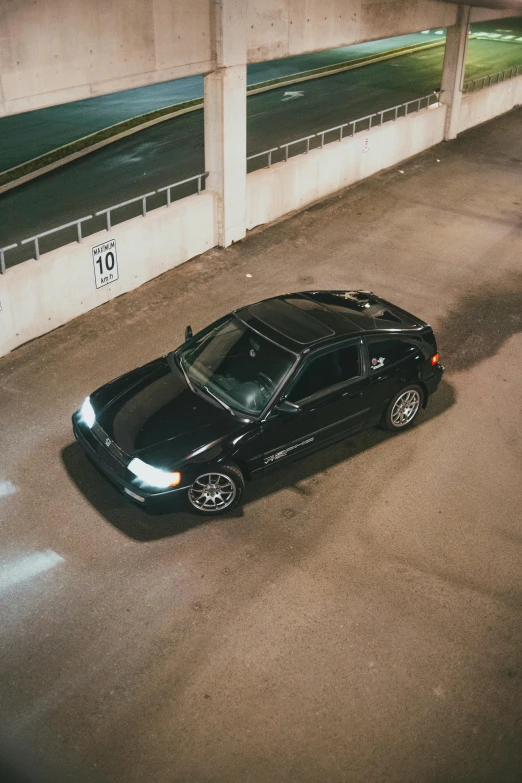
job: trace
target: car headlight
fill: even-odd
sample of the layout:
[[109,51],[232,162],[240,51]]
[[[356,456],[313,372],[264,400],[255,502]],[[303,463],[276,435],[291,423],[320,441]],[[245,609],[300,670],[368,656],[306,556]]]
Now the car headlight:
[[87,427],[91,428],[94,424],[96,419],[94,410],[88,396],[84,401],[80,409],[80,417],[82,421]]
[[181,474],[178,472],[170,472],[159,469],[147,464],[138,458],[133,458],[128,466],[128,470],[147,485],[158,488],[166,488],[170,486],[177,486],[181,480]]

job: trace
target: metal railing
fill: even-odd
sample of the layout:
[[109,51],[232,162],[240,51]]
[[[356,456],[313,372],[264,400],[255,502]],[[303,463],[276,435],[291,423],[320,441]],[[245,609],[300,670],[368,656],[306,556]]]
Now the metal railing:
[[208,171],[193,177],[180,181],[118,204],[96,212],[92,215],[88,215],[57,227],[37,234],[23,240],[19,243],[13,243],[0,249],[0,274],[6,273],[5,253],[16,248],[20,245],[34,243],[34,257],[38,261],[41,255],[40,239],[72,227],[76,227],[77,233],[77,242],[81,243],[84,237],[82,230],[82,224],[96,217],[106,215],[106,227],[108,231],[112,229],[111,214],[116,210],[138,202],[142,202],[142,216],[145,217],[147,213],[147,199],[155,195],[165,192],[167,193],[167,208],[172,204],[171,193],[172,189],[192,182],[197,181],[197,192],[199,196],[202,191],[204,182],[208,176]]
[[[318,146],[321,150],[325,144],[325,137],[329,134],[336,134],[336,142],[352,136],[357,133],[369,130],[391,120],[396,120],[401,116],[405,116],[439,103],[441,92],[437,91],[425,96],[403,103],[339,125],[281,145],[247,157],[247,162],[265,156],[267,157],[266,167],[270,168],[273,162],[274,154],[280,150],[283,152],[283,159],[286,163],[291,156],[289,151],[292,146],[301,144],[305,145],[305,155],[309,152],[314,138],[319,140]],[[345,132],[346,127],[351,130]],[[416,108],[411,110],[412,105]],[[361,128],[361,123],[365,124]]]
[[277,148],[272,148],[266,151],[252,155],[252,156],[247,157],[247,161],[250,160],[266,155],[268,155],[269,166],[271,166],[272,153],[278,151],[279,147],[275,147]]
[[6,270],[5,259],[5,252],[18,247],[18,243],[15,243],[0,249],[0,274],[4,274]]
[[208,172],[204,173],[175,183],[161,188],[156,191],[156,193],[167,192],[167,206],[170,206],[171,202],[171,192],[172,188],[181,186],[197,179],[198,195],[200,195],[202,188],[202,183],[208,176]]
[[93,218],[92,214],[84,217],[60,226],[41,233],[32,237],[22,240],[20,244],[24,245],[34,241],[35,257],[37,261],[40,257],[40,251],[39,240],[44,237],[53,234],[70,227],[76,226],[77,230],[77,240],[79,244],[83,240],[81,227],[82,223]]
[[95,214],[97,217],[106,214],[106,227],[108,231],[112,229],[111,216],[111,212],[120,208],[142,201],[142,216],[145,217],[147,213],[147,207],[146,202],[147,198],[156,194],[156,190],[148,193],[107,208],[96,212]]
[[512,79],[522,74],[522,65],[518,65],[493,74],[487,75],[465,82],[463,86],[463,93],[475,92],[477,89],[477,85],[480,85],[477,90]]

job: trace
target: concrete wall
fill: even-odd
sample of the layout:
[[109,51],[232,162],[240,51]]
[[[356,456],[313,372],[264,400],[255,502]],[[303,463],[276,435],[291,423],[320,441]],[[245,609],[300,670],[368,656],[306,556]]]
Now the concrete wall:
[[[9,114],[212,70],[215,66],[220,43],[216,30],[215,0],[119,0],[111,3],[103,0],[0,0],[0,114]],[[456,18],[456,6],[436,0],[218,0],[226,19],[237,20],[238,29],[246,24],[245,54],[234,61],[259,61],[453,24]],[[245,36],[232,33],[228,36],[241,41]]]
[[459,133],[477,125],[481,124],[522,104],[522,75],[514,79],[471,93],[464,95],[460,112]]
[[[208,191],[176,202],[169,208],[158,209],[148,214],[146,218],[139,217],[114,227],[110,232],[103,231],[84,239],[82,244],[74,243],[7,270],[0,278],[0,356],[25,342],[41,335],[149,280],[216,245],[217,241],[216,225],[217,221],[215,195]],[[93,247],[110,239],[116,239],[119,279],[113,283],[97,289],[95,285],[92,252]]]
[[[367,133],[360,133],[339,143],[331,143],[322,150],[313,150],[307,154],[296,156],[285,163],[277,163],[270,168],[259,170],[248,175],[247,182],[247,227],[250,229],[258,225],[272,221],[292,211],[306,206],[379,171],[394,165],[442,141],[444,137],[446,107],[440,106],[388,123]],[[364,151],[366,137],[369,142],[369,150]]]

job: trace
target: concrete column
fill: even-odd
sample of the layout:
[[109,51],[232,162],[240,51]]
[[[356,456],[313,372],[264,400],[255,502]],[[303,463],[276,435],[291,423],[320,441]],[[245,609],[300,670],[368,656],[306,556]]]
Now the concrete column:
[[204,81],[205,167],[209,174],[206,185],[207,189],[218,192],[218,245],[226,247],[244,237],[246,232],[246,65],[237,65],[219,69],[206,76]]
[[471,5],[464,5],[458,7],[456,24],[448,28],[445,49],[442,79],[442,92],[441,101],[448,106],[446,117],[445,140],[455,139],[458,133],[465,68],[467,48],[470,26]]
[[214,0],[213,6],[214,28],[214,57],[216,69],[204,78],[205,167],[209,174],[206,187],[218,193],[218,245],[225,247],[243,238],[246,233],[246,86],[246,3],[242,0]]

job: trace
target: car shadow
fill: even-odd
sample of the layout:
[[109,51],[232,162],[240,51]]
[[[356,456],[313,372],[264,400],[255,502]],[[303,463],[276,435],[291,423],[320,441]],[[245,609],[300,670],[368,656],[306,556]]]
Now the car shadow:
[[[180,510],[150,511],[137,507],[114,488],[96,466],[91,462],[78,444],[74,442],[62,449],[62,460],[68,475],[92,507],[120,532],[136,541],[146,542],[180,534],[192,528],[211,523],[210,519]],[[248,483],[242,505],[220,518],[241,518],[247,514],[249,504],[286,488],[293,488],[306,494],[306,490],[298,485],[312,476],[349,460],[359,454],[374,448],[391,438],[402,437],[398,434],[375,428],[355,435],[300,460],[288,463],[270,474]],[[443,380],[437,392],[430,400],[427,409],[421,413],[415,428],[421,427],[444,413],[455,403],[455,394],[452,385]]]
[[436,329],[437,342],[443,360],[450,372],[459,372],[471,369],[484,360],[493,357],[512,336],[522,331],[522,274],[513,274],[506,280],[498,280],[495,286],[491,285],[467,293],[459,299],[453,310],[444,318],[440,328]]

